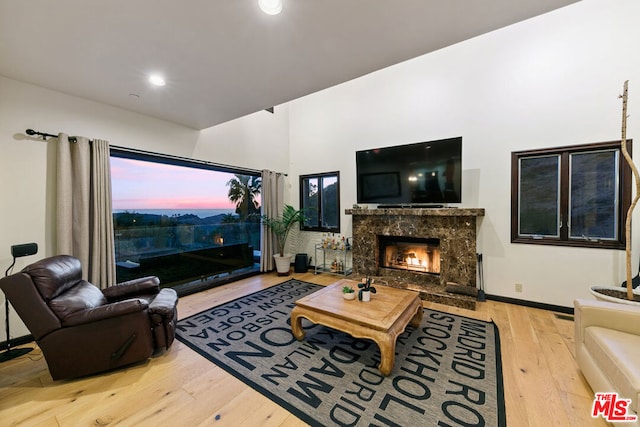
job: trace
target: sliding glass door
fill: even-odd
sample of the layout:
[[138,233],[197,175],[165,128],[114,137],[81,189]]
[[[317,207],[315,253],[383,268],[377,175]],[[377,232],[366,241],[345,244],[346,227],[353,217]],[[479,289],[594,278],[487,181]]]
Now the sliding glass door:
[[190,287],[201,287],[214,284],[219,279],[225,279],[258,271],[260,239],[260,196],[261,180],[258,174],[244,171],[224,170],[207,164],[112,150],[111,157],[112,190],[117,278],[118,282],[149,275],[159,276],[162,286],[171,286],[188,293]]

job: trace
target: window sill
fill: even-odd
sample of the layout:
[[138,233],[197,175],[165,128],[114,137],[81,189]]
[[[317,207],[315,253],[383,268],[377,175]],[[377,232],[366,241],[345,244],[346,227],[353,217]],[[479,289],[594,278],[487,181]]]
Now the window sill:
[[625,243],[617,241],[603,241],[569,240],[571,241],[549,238],[516,237],[511,239],[511,243],[528,244],[553,246],[557,246],[581,248],[593,248],[602,249],[625,250]]

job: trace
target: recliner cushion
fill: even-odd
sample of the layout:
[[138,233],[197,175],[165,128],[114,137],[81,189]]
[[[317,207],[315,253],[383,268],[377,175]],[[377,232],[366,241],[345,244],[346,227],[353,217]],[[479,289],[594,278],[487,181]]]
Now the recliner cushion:
[[98,288],[86,281],[82,280],[76,285],[57,297],[49,301],[49,306],[61,320],[65,320],[70,315],[79,311],[94,308],[106,304],[107,300],[103,294]]
[[75,285],[82,279],[82,269],[80,261],[76,258],[68,255],[60,255],[41,260],[26,267],[22,271],[29,275],[43,298],[47,301],[51,300]]

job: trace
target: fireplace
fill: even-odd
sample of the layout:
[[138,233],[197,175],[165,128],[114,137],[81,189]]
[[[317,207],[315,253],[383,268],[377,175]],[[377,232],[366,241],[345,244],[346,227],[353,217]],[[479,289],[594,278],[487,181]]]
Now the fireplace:
[[[465,295],[455,294],[445,291],[448,283],[453,282],[462,286],[476,287],[476,265],[477,261],[476,242],[476,218],[484,216],[484,208],[395,208],[347,209],[345,213],[352,216],[353,241],[352,246],[353,270],[353,279],[358,280],[365,276],[374,277],[379,284],[414,290],[418,291],[423,299],[464,308],[475,309],[475,299]],[[426,252],[426,261],[419,259],[424,255],[418,255],[418,250]]]
[[380,259],[380,267],[402,270],[406,270],[419,273],[440,274],[440,240],[431,238],[416,238],[401,236],[378,236]]

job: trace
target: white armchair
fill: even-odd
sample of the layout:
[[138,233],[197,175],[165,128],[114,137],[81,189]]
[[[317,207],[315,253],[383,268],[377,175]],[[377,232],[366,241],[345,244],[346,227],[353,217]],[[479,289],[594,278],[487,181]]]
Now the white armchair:
[[[620,396],[631,400],[630,409],[639,414],[640,390],[640,308],[620,303],[613,303],[594,300],[574,300],[575,314],[575,339],[577,363],[594,392],[617,392]],[[640,420],[635,423],[623,423],[627,426],[640,426]]]

